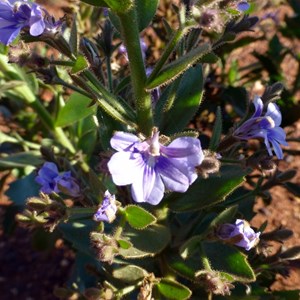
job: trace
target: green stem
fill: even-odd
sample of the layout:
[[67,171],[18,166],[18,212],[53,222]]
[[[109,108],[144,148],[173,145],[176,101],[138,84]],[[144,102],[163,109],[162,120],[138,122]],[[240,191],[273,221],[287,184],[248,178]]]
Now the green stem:
[[201,244],[200,243],[199,248],[200,256],[203,266],[206,271],[210,271],[211,272],[212,270],[209,260]]
[[150,93],[145,91],[145,86],[147,78],[144,65],[140,43],[139,33],[138,29],[136,12],[134,7],[133,7],[124,14],[120,13],[118,15],[121,23],[122,29],[122,34],[125,45],[126,46],[131,74],[131,80],[133,88],[134,95],[136,100],[137,120],[138,125],[140,132],[147,136],[150,136],[152,130],[153,124],[152,108],[151,97]]
[[71,216],[75,215],[90,214],[94,214],[95,212],[95,208],[87,207],[70,207],[72,208],[68,208],[68,211]]
[[35,101],[28,103],[35,111],[39,116],[45,128],[53,132],[54,135],[58,142],[65,147],[73,154],[76,152],[75,148],[65,134],[61,127],[55,127],[54,120],[45,108],[38,100],[39,99],[35,99]]
[[94,86],[100,93],[104,98],[108,104],[114,108],[121,114],[127,118],[131,121],[135,119],[134,113],[132,111],[128,105],[124,103],[120,104],[118,99],[111,93],[106,89],[92,72],[88,70],[86,70],[82,72],[82,73]]
[[150,82],[155,78],[162,68],[171,54],[176,48],[180,39],[183,37],[186,31],[184,28],[179,28],[173,35],[171,39],[165,49],[162,55],[159,60],[156,64],[147,81],[148,82]]

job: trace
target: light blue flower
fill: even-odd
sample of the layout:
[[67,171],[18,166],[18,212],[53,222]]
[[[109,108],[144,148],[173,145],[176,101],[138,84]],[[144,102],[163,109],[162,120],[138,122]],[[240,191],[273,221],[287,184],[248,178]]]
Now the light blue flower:
[[237,219],[235,223],[236,224],[228,224],[228,223],[220,225],[217,231],[217,236],[221,239],[240,247],[245,248],[247,251],[256,246],[259,241],[260,232],[255,232],[245,220]]
[[131,185],[131,193],[135,202],[147,202],[153,205],[157,205],[162,199],[164,195],[165,189],[178,192],[185,192],[196,179],[197,175],[195,167],[201,164],[203,158],[203,154],[199,140],[191,137],[181,137],[174,140],[167,146],[162,145],[159,141],[159,132],[154,130],[151,137],[145,140],[141,141],[136,135],[123,132],[116,132],[111,141],[111,146],[118,152],[113,155],[108,163],[108,167],[115,184],[120,186],[127,185]]
[[256,97],[253,102],[255,107],[255,111],[251,118],[246,121],[239,127],[234,131],[233,136],[237,138],[242,140],[246,140],[256,138],[262,138],[264,141],[268,152],[271,157],[272,151],[271,144],[278,159],[283,159],[283,153],[280,144],[288,146],[286,139],[286,135],[284,131],[280,126],[282,119],[281,113],[278,106],[272,102],[268,104],[266,113],[263,115],[263,110],[264,106],[262,100],[258,97]]
[[63,193],[70,196],[77,197],[80,195],[80,189],[75,179],[72,175],[70,171],[64,172],[59,172],[57,167],[55,163],[49,162],[45,162],[38,172],[38,175],[35,179],[36,182],[41,185],[40,192],[47,194],[64,192]]
[[99,207],[97,211],[94,215],[94,220],[99,222],[102,221],[110,223],[112,223],[116,217],[117,208],[115,199],[115,195],[112,195],[108,192],[110,191],[106,191],[104,195],[104,198],[101,205]]

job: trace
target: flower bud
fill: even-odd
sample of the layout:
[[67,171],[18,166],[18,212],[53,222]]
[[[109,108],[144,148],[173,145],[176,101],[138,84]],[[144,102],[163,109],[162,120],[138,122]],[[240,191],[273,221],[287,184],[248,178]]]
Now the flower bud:
[[96,250],[98,259],[103,262],[107,262],[110,264],[114,263],[113,262],[114,257],[118,254],[119,250],[117,241],[111,236],[96,232],[91,232],[90,237],[92,244],[93,248]]
[[94,220],[99,222],[102,221],[106,222],[111,223],[115,220],[116,216],[117,208],[115,199],[115,195],[112,195],[108,192],[110,191],[106,191],[104,195],[104,198],[101,205],[99,207],[97,211],[94,215]]
[[218,228],[216,233],[219,238],[229,243],[246,249],[247,251],[256,246],[259,241],[260,232],[255,233],[253,229],[252,229],[247,221],[239,219],[237,219],[235,223],[236,224],[223,224]]
[[209,174],[211,174],[219,172],[220,166],[221,164],[218,158],[220,156],[216,153],[212,152],[208,150],[204,150],[203,152],[204,154],[204,158],[200,166],[196,167],[197,170],[199,175],[202,175],[203,178],[208,178],[209,176]]
[[225,296],[231,294],[230,289],[234,288],[234,285],[233,285],[225,278],[218,272],[214,271],[205,271],[204,274],[202,273],[197,276],[197,281],[199,281],[203,282],[207,291],[212,293],[216,295],[221,295]]

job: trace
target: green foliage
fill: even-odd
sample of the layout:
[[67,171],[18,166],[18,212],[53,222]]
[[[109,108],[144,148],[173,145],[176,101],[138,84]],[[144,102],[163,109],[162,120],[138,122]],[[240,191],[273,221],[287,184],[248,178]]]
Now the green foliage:
[[158,75],[151,82],[147,82],[146,89],[150,90],[160,86],[168,84],[177,77],[181,75],[185,71],[198,61],[206,54],[210,52],[210,48],[209,44],[205,44],[193,49],[189,52],[171,63],[162,68]]
[[[253,270],[247,260],[246,255],[241,252],[235,248],[231,246],[217,242],[211,243],[207,242],[203,244],[204,250],[207,256],[210,261],[213,268],[217,270],[221,270],[227,273],[233,277],[236,281],[249,282],[255,281],[255,275]],[[222,255],[219,254],[222,253]]]
[[149,256],[153,256],[161,252],[168,244],[171,238],[169,230],[167,227],[160,225],[154,225],[150,226],[143,230],[126,229],[125,233],[122,236],[128,240],[134,246],[128,249],[120,249],[119,254],[127,259],[132,258],[141,258]]
[[190,69],[178,81],[173,83],[176,93],[174,96],[173,104],[168,111],[164,111],[164,107],[170,96],[172,86],[164,91],[164,92],[160,98],[158,104],[156,105],[155,118],[156,125],[158,126],[163,134],[171,135],[184,129],[196,113],[201,103],[203,95],[203,81],[202,66],[198,65]]
[[218,147],[219,143],[221,139],[222,129],[222,118],[221,109],[222,108],[218,107],[216,113],[216,118],[215,123],[212,134],[212,137],[210,141],[209,148],[212,151],[216,151]]
[[245,170],[236,167],[230,166],[224,166],[221,171],[219,176],[212,176],[206,179],[198,178],[193,185],[189,188],[187,192],[183,194],[178,193],[174,193],[168,197],[167,201],[171,210],[178,212],[182,212],[200,210],[217,204],[225,200],[225,198],[237,188],[244,182],[244,177],[248,172]]
[[150,225],[154,224],[156,222],[156,218],[154,216],[144,209],[138,206],[134,205],[130,205],[125,208],[126,218],[127,222],[135,229],[144,229]]
[[36,183],[34,179],[36,175],[34,172],[33,172],[28,175],[13,182],[9,185],[9,189],[6,192],[6,194],[9,198],[14,204],[20,206],[24,206],[26,202],[26,201],[29,197],[38,196],[40,186]]
[[133,265],[126,265],[126,266],[116,269],[112,272],[113,277],[127,283],[133,283],[139,280],[141,280],[148,275],[148,272],[140,267]]
[[189,299],[192,293],[187,287],[173,280],[165,278],[164,278],[160,280],[160,281],[156,286],[161,294],[162,295],[168,299],[177,300],[182,300]]
[[78,93],[73,93],[70,97],[65,106],[61,109],[60,110],[56,120],[56,126],[63,127],[70,125],[94,113],[95,113],[95,106],[90,106],[90,105],[92,101],[91,99]]

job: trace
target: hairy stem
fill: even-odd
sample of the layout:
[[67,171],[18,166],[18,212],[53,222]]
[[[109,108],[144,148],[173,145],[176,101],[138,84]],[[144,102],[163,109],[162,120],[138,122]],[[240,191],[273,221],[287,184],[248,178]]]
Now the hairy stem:
[[122,28],[122,34],[127,51],[131,73],[131,79],[136,103],[137,117],[137,121],[140,132],[147,136],[150,136],[152,129],[153,125],[152,108],[151,97],[150,93],[145,91],[145,85],[147,78],[144,65],[140,43],[139,34],[137,23],[137,17],[134,6],[130,10],[125,13],[119,13],[118,16],[119,16]]

